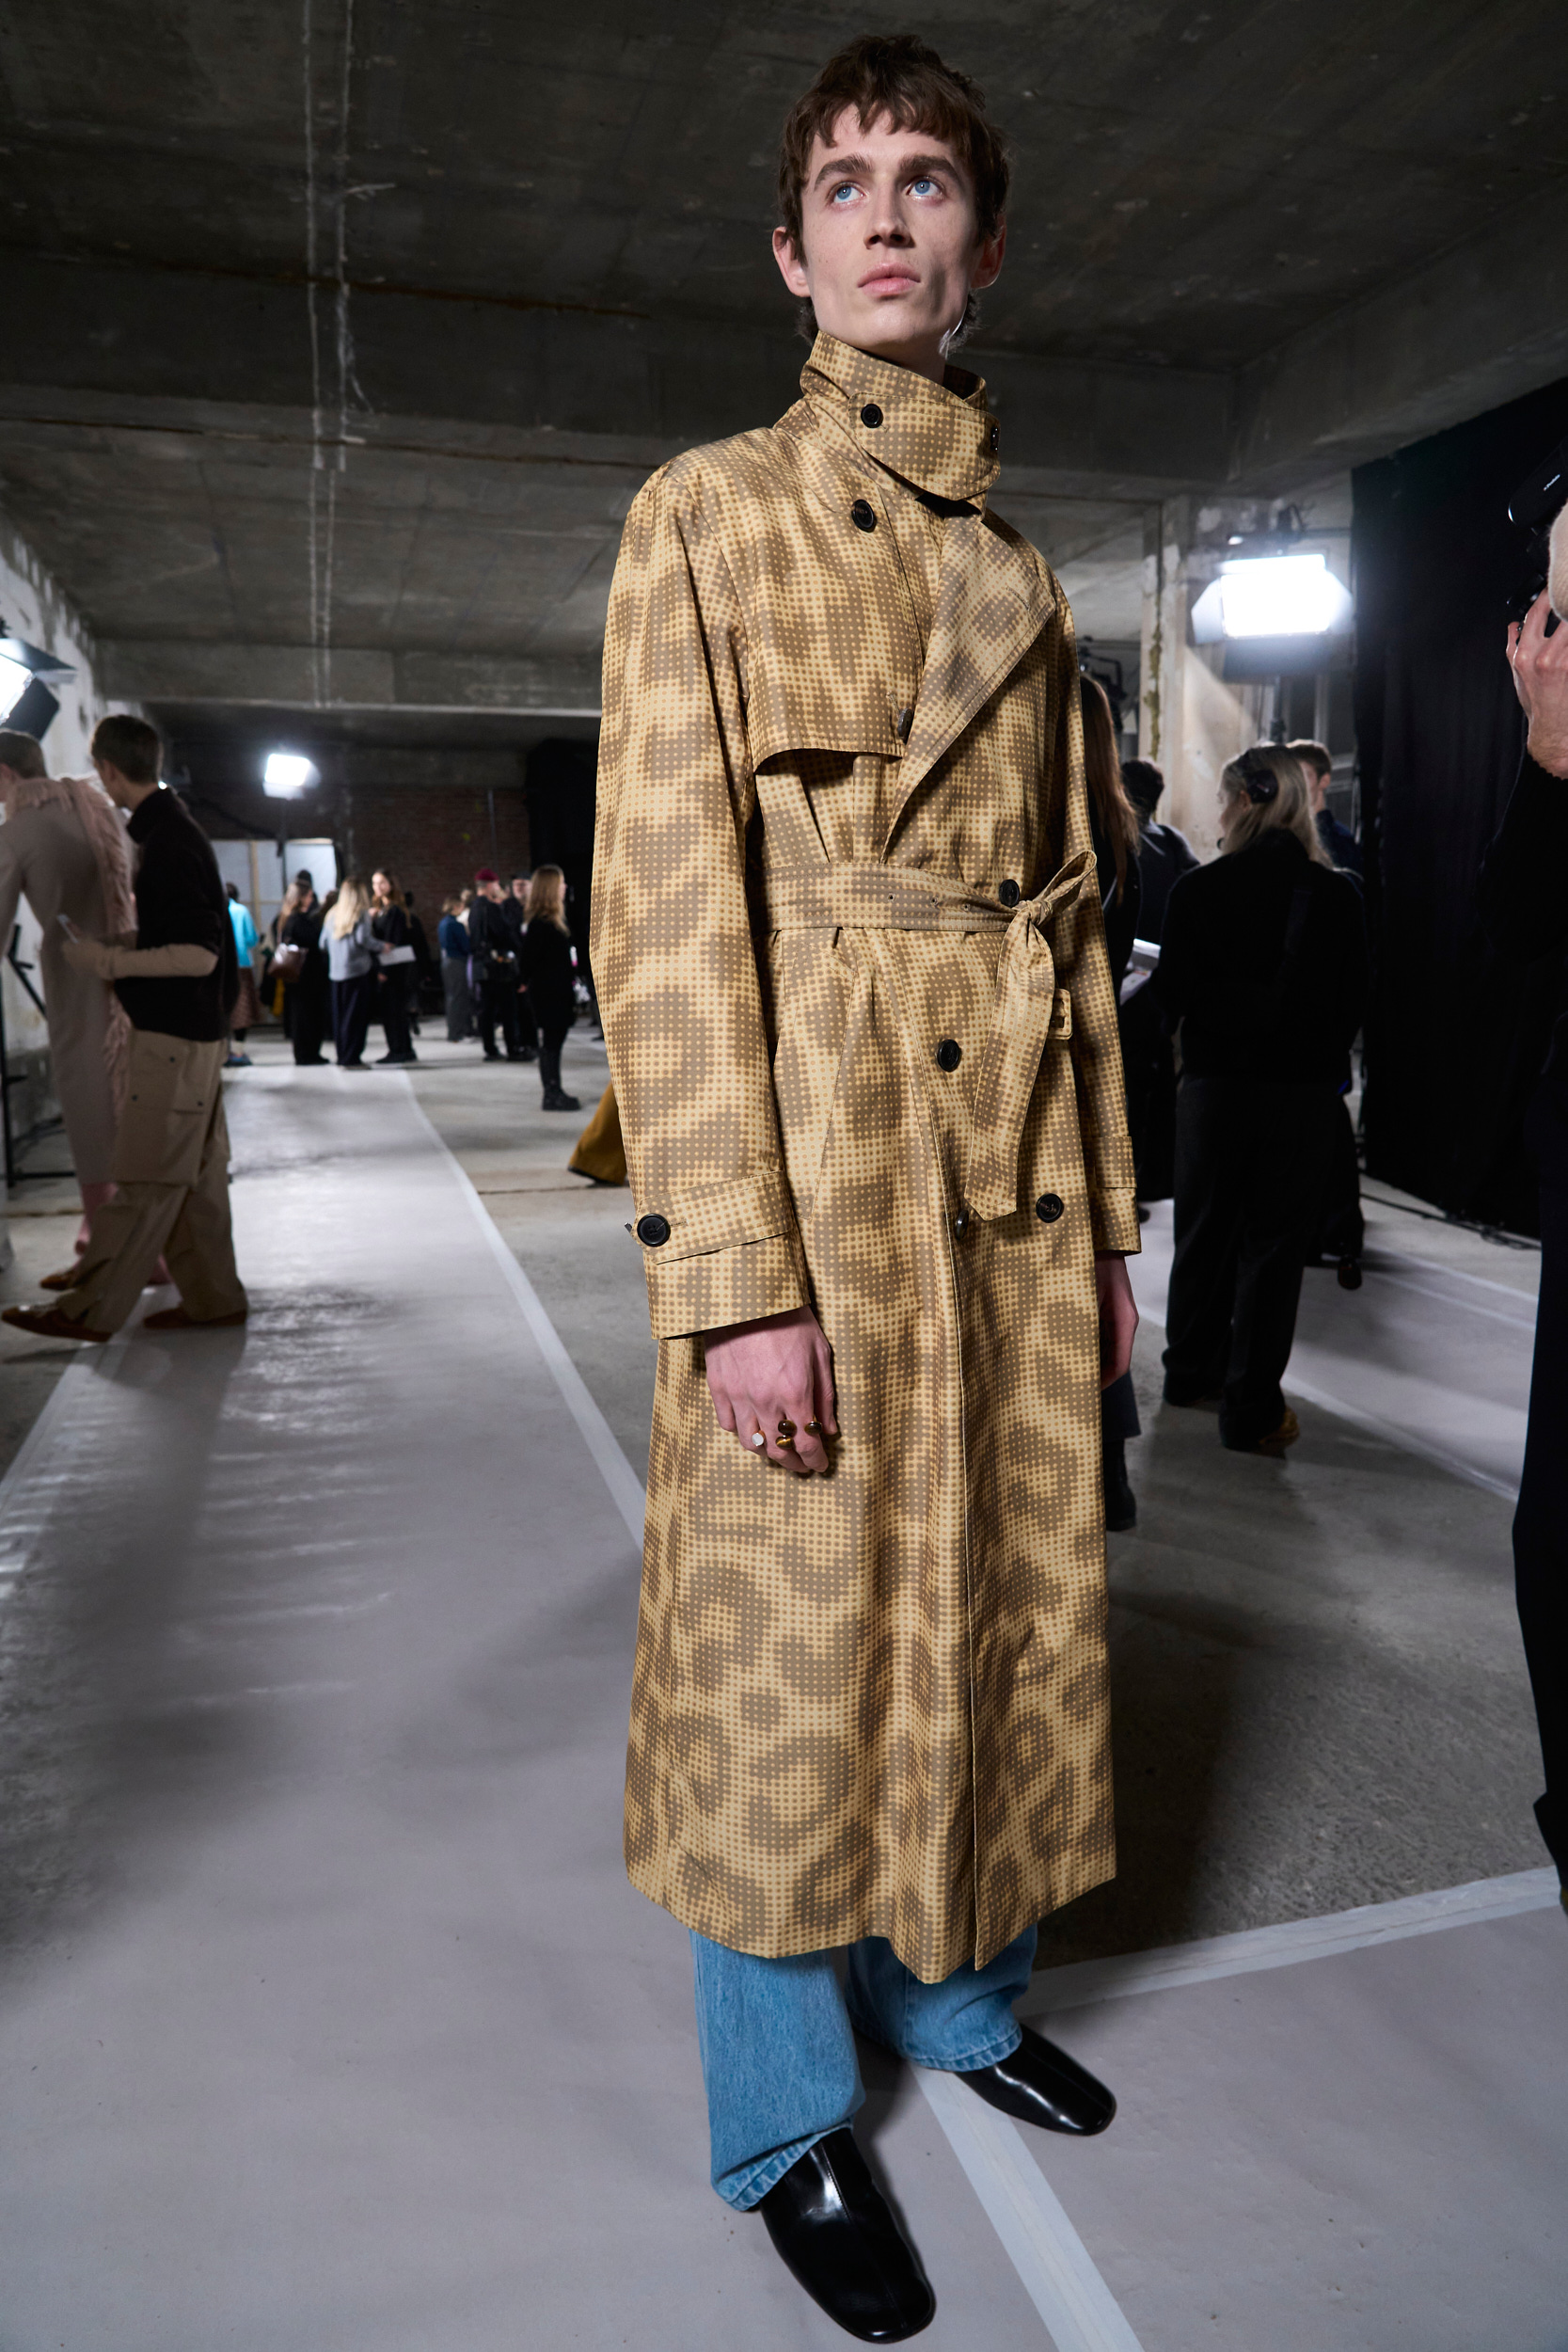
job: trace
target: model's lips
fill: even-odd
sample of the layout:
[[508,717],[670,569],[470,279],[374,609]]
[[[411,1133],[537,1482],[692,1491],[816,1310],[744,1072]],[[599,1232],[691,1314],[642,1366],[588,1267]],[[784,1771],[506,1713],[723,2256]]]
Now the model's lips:
[[917,273],[893,265],[879,267],[870,273],[859,282],[859,291],[870,293],[895,293],[920,283]]

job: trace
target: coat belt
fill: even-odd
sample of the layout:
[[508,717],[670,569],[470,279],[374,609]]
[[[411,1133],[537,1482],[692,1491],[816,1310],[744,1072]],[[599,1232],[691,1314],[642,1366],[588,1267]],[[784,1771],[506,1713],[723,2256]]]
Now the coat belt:
[[1048,929],[1056,914],[1098,888],[1093,852],[1085,849],[1068,860],[1042,891],[1010,910],[955,879],[872,863],[822,864],[776,869],[763,877],[762,925],[766,930],[846,930],[1005,933],[992,1013],[975,1087],[964,1206],[986,1220],[1004,1218],[1018,1208],[1020,1152],[1022,1130],[1048,1036],[1070,1036],[1070,1002],[1066,990],[1058,991]]

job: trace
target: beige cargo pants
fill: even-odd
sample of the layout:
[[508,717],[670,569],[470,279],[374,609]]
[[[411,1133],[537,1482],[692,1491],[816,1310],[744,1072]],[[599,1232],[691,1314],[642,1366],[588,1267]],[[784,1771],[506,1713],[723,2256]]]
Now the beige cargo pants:
[[92,1234],[74,1286],[58,1299],[60,1311],[98,1331],[115,1331],[128,1319],[162,1254],[192,1320],[202,1321],[244,1311],[247,1300],[234,1261],[228,1178],[230,1151],[220,1079],[228,1041],[197,1041],[135,1028],[131,1037],[126,1106],[116,1136],[111,1169],[117,1195],[95,1213]]

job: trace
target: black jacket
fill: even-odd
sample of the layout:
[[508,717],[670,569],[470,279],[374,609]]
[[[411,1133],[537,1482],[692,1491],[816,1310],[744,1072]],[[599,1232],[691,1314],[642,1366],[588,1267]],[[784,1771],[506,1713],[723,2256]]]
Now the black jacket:
[[470,908],[468,929],[475,980],[479,982],[492,982],[514,976],[513,964],[497,962],[497,959],[515,958],[516,940],[503,906],[483,897],[476,897]]
[[135,1027],[189,1040],[212,1041],[225,1037],[239,990],[238,960],[226,894],[209,839],[174,793],[165,787],[146,798],[130,817],[128,833],[139,854],[135,882],[138,948],[193,943],[216,954],[216,967],[205,977],[124,977],[114,982],[118,995]]
[[1101,830],[1091,801],[1090,809],[1091,836],[1096,858],[1097,881],[1101,899],[1107,954],[1113,990],[1118,1000],[1121,983],[1129,965],[1134,938],[1141,935],[1140,919],[1141,887],[1137,854],[1128,853],[1120,897],[1116,894],[1117,889],[1114,850]]
[[1138,936],[1157,944],[1161,941],[1169,896],[1177,882],[1186,873],[1196,869],[1200,862],[1184,834],[1178,829],[1151,819],[1141,824],[1138,855],[1141,901],[1138,919]]
[[[1367,961],[1361,893],[1351,879],[1314,862],[1292,834],[1275,826],[1247,848],[1198,867],[1177,882],[1166,909],[1160,962],[1153,984],[1170,1020],[1180,1020],[1183,1074],[1272,1082],[1344,1084],[1349,1051],[1363,1016],[1367,991]],[[1297,917],[1295,945],[1286,953],[1293,916]]]
[[[1491,945],[1498,955],[1516,962],[1532,962],[1568,947],[1568,898],[1562,891],[1562,876],[1568,861],[1568,781],[1544,772],[1526,752],[1501,827],[1484,854],[1479,887],[1479,914]],[[1543,1075],[1568,1089],[1568,1011],[1555,1025]]]
[[575,1016],[574,977],[570,937],[546,917],[535,917],[525,927],[520,961],[531,1009],[542,1029],[569,1028]]

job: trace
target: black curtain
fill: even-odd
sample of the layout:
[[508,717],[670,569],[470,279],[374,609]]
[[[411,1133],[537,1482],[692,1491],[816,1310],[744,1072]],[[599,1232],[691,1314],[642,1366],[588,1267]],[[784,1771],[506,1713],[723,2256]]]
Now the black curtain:
[[1568,379],[1354,471],[1353,545],[1357,615],[1355,711],[1375,985],[1367,1027],[1366,1150],[1369,1172],[1469,1219],[1535,1232],[1535,1173],[1522,1141],[1521,1121],[1564,992],[1561,961],[1526,968],[1496,958],[1481,936],[1475,911],[1476,877],[1516,774],[1524,730],[1503,651],[1508,601],[1524,578],[1525,538],[1506,518],[1509,494],[1568,431]]
[[568,891],[567,914],[580,972],[591,986],[590,934],[598,739],[548,738],[536,744],[527,755],[525,775],[531,866],[554,863],[562,868]]

